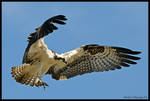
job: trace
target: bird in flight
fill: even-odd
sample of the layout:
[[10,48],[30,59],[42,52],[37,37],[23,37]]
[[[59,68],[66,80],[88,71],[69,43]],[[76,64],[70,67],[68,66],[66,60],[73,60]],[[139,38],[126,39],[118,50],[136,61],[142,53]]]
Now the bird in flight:
[[39,27],[35,29],[36,31],[28,36],[28,45],[25,51],[23,58],[22,65],[12,67],[11,70],[12,78],[13,76],[17,83],[18,82],[22,84],[39,87],[39,86],[43,86],[44,88],[49,85],[41,80],[44,75],[50,74],[51,75],[53,79],[60,80],[65,80],[74,77],[78,75],[82,75],[87,73],[96,72],[100,72],[112,70],[120,69],[123,67],[128,67],[132,64],[136,64],[136,62],[135,61],[140,59],[140,57],[134,56],[132,55],[136,55],[142,53],[139,51],[134,51],[130,49],[121,47],[109,46],[104,46],[96,44],[93,44],[83,45],[71,51],[65,53],[59,54],[49,49],[48,48],[46,44],[44,42],[44,36],[48,35],[48,34],[53,32],[53,31],[59,29],[53,24],[56,23],[62,25],[67,24],[64,22],[68,19],[63,15],[58,15],[52,17],[47,20]]

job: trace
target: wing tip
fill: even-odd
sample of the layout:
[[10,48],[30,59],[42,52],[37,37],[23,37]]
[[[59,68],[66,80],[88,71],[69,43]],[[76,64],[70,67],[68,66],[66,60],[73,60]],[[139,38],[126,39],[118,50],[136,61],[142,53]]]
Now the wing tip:
[[143,53],[140,51],[134,51],[130,49],[121,47],[111,47],[113,48],[117,50],[117,51],[122,53],[131,54],[135,55]]

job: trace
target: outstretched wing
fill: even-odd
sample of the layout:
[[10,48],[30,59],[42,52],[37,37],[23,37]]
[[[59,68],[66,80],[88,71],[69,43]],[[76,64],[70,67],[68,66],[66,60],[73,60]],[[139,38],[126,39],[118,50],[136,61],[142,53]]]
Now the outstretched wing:
[[138,60],[141,58],[139,57],[133,56],[131,55],[136,55],[142,53],[138,51],[133,51],[129,49],[125,48],[117,47],[101,46],[94,44],[90,45],[81,46],[81,47],[69,52],[62,54],[62,55],[66,60],[68,63],[69,64],[58,71],[54,71],[52,75],[52,77],[58,80],[63,79],[67,79],[75,76],[80,75],[87,73],[94,72],[100,72],[112,70],[119,69],[121,69],[122,65],[124,67],[129,67],[131,63],[132,64],[136,64],[137,63],[133,60]]
[[49,34],[50,33],[54,32],[52,31],[59,29],[53,24],[55,23],[63,25],[67,23],[64,22],[62,22],[68,19],[63,15],[58,15],[53,17],[52,17],[45,21],[40,27],[36,28],[36,32],[30,34],[30,36],[28,38],[29,43],[33,43],[37,40]]
[[34,43],[41,38],[49,34],[50,33],[54,32],[52,31],[59,29],[53,24],[55,23],[64,25],[66,23],[62,21],[64,21],[68,19],[63,15],[58,15],[56,16],[55,16],[51,18],[50,18],[43,23],[39,28],[36,28],[36,32],[30,34],[28,38],[28,42],[29,42],[24,54],[22,63],[29,63],[29,60],[27,56],[28,56],[28,52],[32,44]]

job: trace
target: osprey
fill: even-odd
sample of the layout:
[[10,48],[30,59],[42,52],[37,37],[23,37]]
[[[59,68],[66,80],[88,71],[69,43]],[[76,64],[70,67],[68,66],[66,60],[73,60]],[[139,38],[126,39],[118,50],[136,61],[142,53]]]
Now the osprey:
[[44,42],[44,36],[48,35],[48,34],[53,32],[53,31],[59,29],[53,24],[55,23],[59,24],[64,25],[67,18],[63,15],[58,15],[48,19],[40,27],[36,28],[36,32],[30,34],[28,38],[28,45],[25,51],[23,58],[22,65],[12,67],[11,72],[13,78],[18,82],[22,84],[33,86],[38,86],[36,87],[42,86],[44,87],[49,85],[42,81],[42,77],[47,74],[51,74],[53,79],[60,80],[65,80],[71,78],[75,76],[93,72],[100,72],[118,69],[121,69],[121,67],[129,67],[131,63],[132,64],[136,64],[137,63],[133,60],[138,60],[141,58],[132,55],[136,55],[142,53],[138,51],[134,51],[126,48],[110,46],[103,46],[96,44],[83,45],[71,51],[65,53],[59,54],[49,49],[48,48],[46,44]]

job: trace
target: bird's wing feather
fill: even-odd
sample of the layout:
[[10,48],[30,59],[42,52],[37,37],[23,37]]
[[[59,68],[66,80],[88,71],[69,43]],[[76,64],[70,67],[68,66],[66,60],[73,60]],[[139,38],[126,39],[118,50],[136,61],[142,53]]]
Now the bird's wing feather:
[[75,76],[80,75],[87,73],[94,72],[100,72],[112,70],[119,69],[123,66],[124,67],[129,67],[131,63],[132,64],[136,64],[137,63],[133,60],[138,60],[141,58],[131,55],[136,55],[142,53],[138,51],[133,51],[129,49],[125,48],[117,47],[101,46],[94,44],[90,44],[92,45],[86,45],[76,49],[70,52],[62,54],[63,58],[64,57],[68,63],[69,64],[58,71],[56,72],[54,71],[52,75],[55,79],[59,80],[61,77],[70,78]]
[[[31,61],[31,59],[27,57],[29,56],[28,54],[30,49],[32,52],[32,50],[36,50],[36,53],[39,53],[37,52],[38,50],[38,49],[36,48],[31,48],[31,47],[34,43],[36,44],[40,43],[38,42],[37,41],[50,33],[54,32],[53,31],[53,30],[57,30],[58,28],[53,24],[55,23],[62,24],[62,25],[66,23],[62,21],[64,21],[67,20],[64,15],[59,15],[52,17],[45,21],[45,22],[42,24],[43,25],[36,29],[36,32],[30,34],[28,38],[28,42],[29,42],[24,54],[22,63],[30,63]],[[34,54],[35,54],[35,52],[31,53]],[[41,39],[40,41],[43,43]],[[39,48],[39,50],[39,52],[40,50]]]
[[52,17],[45,21],[40,27],[36,28],[36,32],[30,34],[30,36],[28,38],[29,43],[33,43],[37,40],[49,34],[50,33],[54,32],[52,31],[59,29],[53,24],[55,23],[65,25],[63,24],[67,24],[64,22],[62,22],[68,19],[64,17],[66,16],[62,15],[58,15],[53,17]]

